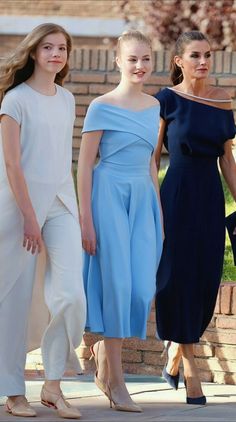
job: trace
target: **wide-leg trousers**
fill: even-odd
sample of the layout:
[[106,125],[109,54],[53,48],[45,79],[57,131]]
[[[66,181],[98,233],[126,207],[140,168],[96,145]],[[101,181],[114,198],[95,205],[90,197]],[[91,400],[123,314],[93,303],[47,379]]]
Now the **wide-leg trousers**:
[[[42,229],[42,233],[47,253],[47,259],[45,283],[45,300],[50,312],[51,320],[43,336],[41,347],[46,379],[54,380],[61,379],[65,370],[69,368],[79,372],[80,366],[74,349],[81,343],[86,317],[86,303],[82,278],[82,253],[80,229],[78,223],[62,202],[56,198],[48,214]],[[0,396],[25,395],[24,371],[26,358],[26,342],[28,321],[36,266],[36,256],[29,256],[28,264],[5,299],[0,305]],[[14,257],[8,257],[13,260],[14,266]]]

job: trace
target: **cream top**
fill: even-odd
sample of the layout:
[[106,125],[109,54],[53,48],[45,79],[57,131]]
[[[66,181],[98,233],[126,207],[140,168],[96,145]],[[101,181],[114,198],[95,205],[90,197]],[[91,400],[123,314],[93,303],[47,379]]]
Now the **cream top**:
[[72,141],[73,127],[75,116],[75,104],[73,95],[63,87],[56,85],[56,94],[53,96],[44,95],[35,90],[25,83],[22,83],[7,93],[3,99],[0,111],[0,116],[6,114],[13,118],[20,125],[21,159],[22,166],[24,173],[26,179],[41,183],[52,184],[62,183],[71,172],[72,154]]

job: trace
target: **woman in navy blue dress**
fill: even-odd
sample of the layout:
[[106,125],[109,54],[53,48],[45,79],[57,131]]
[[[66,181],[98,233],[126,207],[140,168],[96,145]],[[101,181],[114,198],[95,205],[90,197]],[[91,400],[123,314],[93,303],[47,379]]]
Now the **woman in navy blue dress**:
[[203,34],[197,31],[191,31],[181,35],[177,41],[171,64],[171,77],[174,87],[164,89],[156,95],[161,105],[161,121],[159,141],[156,157],[158,165],[163,141],[169,153],[170,163],[161,188],[161,199],[163,208],[165,237],[163,253],[157,275],[156,309],[157,329],[160,338],[167,341],[168,361],[163,371],[163,376],[174,388],[178,389],[179,371],[179,364],[182,356],[188,404],[206,404],[206,399],[202,392],[194,357],[194,343],[198,342],[212,317],[222,273],[225,239],[225,212],[224,197],[218,167],[218,157],[221,170],[234,198],[236,199],[236,172],[235,163],[232,153],[232,139],[235,135],[235,128],[229,95],[221,88],[210,86],[207,80],[211,65],[211,54],[209,42]]

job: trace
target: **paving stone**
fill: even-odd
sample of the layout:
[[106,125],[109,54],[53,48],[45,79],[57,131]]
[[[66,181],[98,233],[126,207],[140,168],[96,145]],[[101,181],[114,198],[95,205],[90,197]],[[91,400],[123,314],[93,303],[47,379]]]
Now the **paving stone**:
[[[178,391],[171,390],[161,377],[147,376],[127,375],[126,378],[127,387],[132,397],[143,409],[143,413],[139,414],[137,413],[119,412],[109,408],[109,403],[106,397],[97,388],[93,382],[93,377],[84,375],[74,378],[65,378],[62,384],[62,388],[65,395],[72,405],[76,406],[81,410],[82,416],[81,420],[89,422],[137,422],[141,421],[146,422],[222,422],[235,422],[236,406],[236,386],[207,383],[202,384],[204,392],[207,397],[208,406],[195,406],[185,404],[185,389],[182,382]],[[39,399],[40,390],[44,380],[39,378],[32,381],[27,381],[27,396],[38,415],[37,419],[33,418],[27,418],[26,422],[46,421],[51,422],[68,421],[65,419],[59,418],[54,410],[45,407],[40,404]],[[25,419],[12,416],[5,413],[3,405],[4,399],[0,401],[0,422],[21,421],[25,421]]]

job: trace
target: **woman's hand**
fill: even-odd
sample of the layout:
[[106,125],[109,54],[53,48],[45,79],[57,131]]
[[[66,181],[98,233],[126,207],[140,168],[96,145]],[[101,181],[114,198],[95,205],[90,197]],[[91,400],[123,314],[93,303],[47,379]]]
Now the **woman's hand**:
[[80,221],[82,236],[82,245],[84,249],[89,255],[96,255],[96,235],[93,222],[93,216],[91,202],[92,204],[92,178],[94,165],[103,131],[93,131],[91,132],[85,132],[82,136],[78,164],[77,179],[77,183],[79,203],[79,209]]
[[11,117],[7,115],[3,115],[1,119],[2,142],[3,147],[4,157],[6,168],[8,178],[13,194],[24,219],[24,232],[23,247],[24,247],[33,254],[37,251],[40,252],[42,248],[43,244],[40,227],[39,227],[32,204],[27,185],[21,164],[20,125]]
[[82,244],[83,248],[87,253],[91,255],[95,255],[96,253],[96,235],[93,223],[91,220],[87,221],[82,221],[84,220],[80,218],[81,228],[82,240]]
[[40,228],[38,223],[35,217],[33,216],[28,216],[24,218],[24,234],[23,247],[25,247],[27,251],[32,252],[30,253],[35,254],[36,252],[40,253],[42,249],[43,245],[43,242]]

